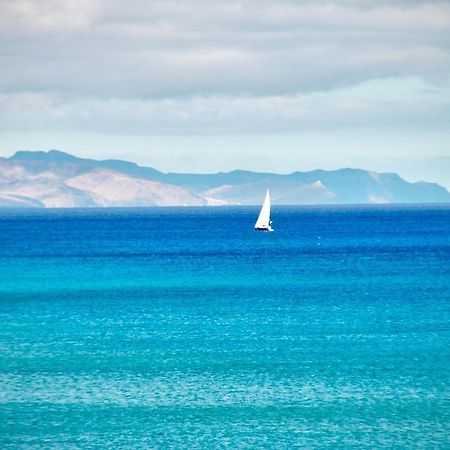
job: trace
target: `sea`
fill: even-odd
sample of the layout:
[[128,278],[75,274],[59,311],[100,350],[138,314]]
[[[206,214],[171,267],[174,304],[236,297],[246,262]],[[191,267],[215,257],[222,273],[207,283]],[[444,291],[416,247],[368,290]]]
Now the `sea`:
[[253,232],[258,207],[58,209],[0,210],[0,449],[169,449],[252,449],[450,449],[450,206],[274,206],[272,210],[274,233]]

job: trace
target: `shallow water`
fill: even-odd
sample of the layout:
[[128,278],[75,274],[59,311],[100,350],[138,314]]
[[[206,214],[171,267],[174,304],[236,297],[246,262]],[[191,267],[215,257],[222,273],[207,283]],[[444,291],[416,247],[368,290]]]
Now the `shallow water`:
[[275,233],[257,233],[252,230],[257,208],[193,208],[0,211],[0,448],[196,448],[295,448],[449,448],[450,298],[450,207],[385,207],[274,207],[273,216]]

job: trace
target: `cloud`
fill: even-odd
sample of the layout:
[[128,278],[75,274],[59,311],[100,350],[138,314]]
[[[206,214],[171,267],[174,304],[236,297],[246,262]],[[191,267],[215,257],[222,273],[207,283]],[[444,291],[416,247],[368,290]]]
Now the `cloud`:
[[0,90],[5,93],[24,92],[48,92],[86,97],[121,98],[171,98],[183,96],[276,96],[335,89],[377,78],[415,76],[434,82],[448,82],[450,71],[450,5],[446,2],[364,1],[310,1],[296,2],[280,0],[202,1],[156,1],[132,0],[125,3],[118,0],[48,1],[16,0],[0,2],[0,63],[3,69],[0,74]]
[[92,20],[99,14],[104,6],[100,0],[69,0],[65,1],[57,0],[46,0],[42,1],[30,0],[0,0],[0,23],[1,29],[9,33],[18,31],[18,29],[23,33],[32,34],[49,31],[58,31],[70,32],[75,29],[86,28],[92,24]]
[[159,134],[174,135],[201,134],[286,133],[348,129],[445,129],[450,119],[450,6],[449,2],[409,0],[307,0],[301,1],[279,0],[151,0],[14,0],[0,0],[0,132],[15,133],[19,142],[25,132],[56,132],[142,135]]
[[37,128],[59,130],[74,130],[89,132],[141,134],[162,133],[178,134],[183,133],[276,133],[309,130],[360,127],[381,127],[414,128],[447,127],[450,114],[450,88],[443,97],[442,90],[431,89],[428,85],[416,79],[393,79],[371,81],[354,87],[336,90],[330,93],[320,92],[302,94],[258,97],[234,96],[199,96],[193,97],[144,99],[128,98],[76,98],[69,96],[41,93],[7,94],[0,96],[0,130],[32,130]]

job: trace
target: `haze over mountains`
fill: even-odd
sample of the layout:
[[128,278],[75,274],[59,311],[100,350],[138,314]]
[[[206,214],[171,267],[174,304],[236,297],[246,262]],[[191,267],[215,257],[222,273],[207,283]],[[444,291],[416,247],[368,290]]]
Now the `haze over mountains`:
[[143,167],[129,161],[111,160],[100,161],[80,158],[56,150],[46,151],[20,151],[9,158],[0,158],[0,207],[101,207],[124,206],[187,206],[245,204],[260,204],[266,189],[270,187],[273,204],[328,204],[351,203],[409,203],[450,202],[450,193],[443,187],[437,184],[424,182],[410,183],[393,173],[378,173],[357,169],[342,169],[333,171],[317,170],[306,172],[295,172],[285,175],[237,170],[228,173],[202,174],[164,173],[153,168]]

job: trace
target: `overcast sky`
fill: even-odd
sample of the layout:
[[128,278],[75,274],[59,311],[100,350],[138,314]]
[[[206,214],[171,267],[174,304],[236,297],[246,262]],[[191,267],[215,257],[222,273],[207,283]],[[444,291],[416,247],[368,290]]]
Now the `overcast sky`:
[[439,182],[450,188],[450,1],[390,0],[219,0],[126,0],[0,0],[0,155],[8,156],[20,149],[59,149],[87,157],[128,159],[166,171],[206,172],[241,168],[279,172],[322,168],[359,167],[380,171],[394,171],[413,181],[422,179]]

